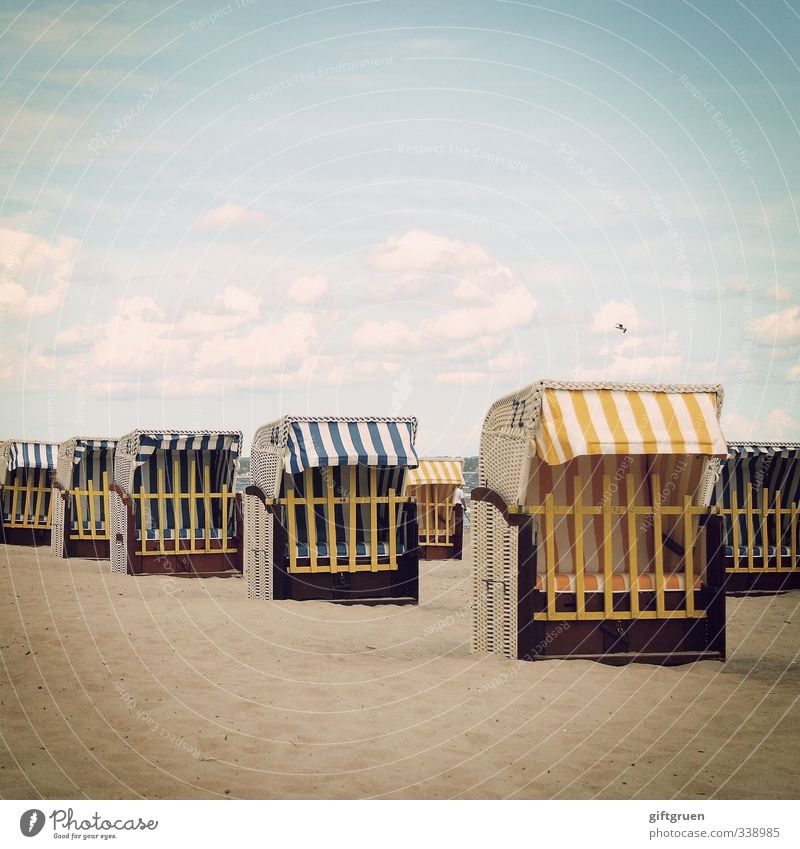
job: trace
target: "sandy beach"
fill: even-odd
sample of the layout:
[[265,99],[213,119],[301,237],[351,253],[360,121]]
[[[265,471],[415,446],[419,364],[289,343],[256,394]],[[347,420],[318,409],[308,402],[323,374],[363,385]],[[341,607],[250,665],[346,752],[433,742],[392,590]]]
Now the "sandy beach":
[[243,580],[112,576],[107,563],[84,560],[58,561],[45,550],[0,546],[0,795],[5,798],[365,798],[797,798],[800,787],[800,664],[800,593],[728,600],[728,661],[667,668],[639,665],[615,668],[585,661],[521,663],[470,654],[471,562],[421,563],[421,603],[418,608],[248,601]]

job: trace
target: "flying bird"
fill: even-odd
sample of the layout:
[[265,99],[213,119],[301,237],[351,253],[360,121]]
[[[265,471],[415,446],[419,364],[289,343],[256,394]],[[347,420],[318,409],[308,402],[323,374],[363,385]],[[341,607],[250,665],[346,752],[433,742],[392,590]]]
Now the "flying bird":
[[615,325],[616,329],[620,330],[623,334],[627,332],[627,328],[622,325],[621,323],[618,323]]

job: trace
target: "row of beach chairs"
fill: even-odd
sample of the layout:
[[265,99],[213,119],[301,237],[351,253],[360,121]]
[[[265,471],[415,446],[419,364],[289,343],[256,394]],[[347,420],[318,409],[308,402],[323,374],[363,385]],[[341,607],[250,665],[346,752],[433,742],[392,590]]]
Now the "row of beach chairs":
[[[777,590],[798,586],[798,497],[800,493],[800,444],[726,443],[718,422],[724,393],[719,385],[660,385],[539,381],[493,403],[483,423],[472,529],[474,610],[473,648],[514,658],[576,657],[672,663],[725,655],[725,591]],[[244,572],[249,597],[267,599],[391,600],[416,602],[419,597],[419,559],[461,558],[463,514],[453,495],[463,483],[463,462],[457,458],[417,458],[415,418],[330,418],[284,417],[257,430],[251,452],[251,485],[241,494],[234,487],[242,438],[240,432],[136,431],[117,440],[73,438],[59,445],[8,441],[0,445],[3,536],[6,542],[45,541],[48,533],[54,555],[103,557],[116,573],[214,575]]]

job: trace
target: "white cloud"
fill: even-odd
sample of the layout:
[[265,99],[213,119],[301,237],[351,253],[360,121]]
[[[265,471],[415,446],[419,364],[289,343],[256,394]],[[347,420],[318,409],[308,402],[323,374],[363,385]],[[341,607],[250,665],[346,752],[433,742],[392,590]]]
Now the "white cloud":
[[292,283],[287,293],[287,297],[296,303],[303,304],[310,304],[320,299],[325,293],[329,287],[328,279],[322,275],[310,275],[299,278]]
[[587,366],[580,363],[575,370],[575,379],[596,380],[600,379],[617,380],[641,380],[647,382],[657,382],[681,379],[682,356],[679,348],[677,331],[673,331],[665,337],[626,337],[609,348],[605,347],[591,355],[590,360],[598,365]]
[[800,339],[800,306],[793,305],[775,313],[768,314],[752,320],[749,326],[754,338],[764,344],[785,344],[794,342]]
[[453,273],[458,269],[469,268],[493,263],[484,249],[478,245],[462,242],[424,231],[410,231],[402,236],[390,236],[382,246],[370,258],[369,263],[375,270],[404,272],[415,271],[423,271]]
[[721,427],[726,438],[730,441],[745,441],[753,438],[754,427],[754,423],[748,419],[735,412],[726,412],[723,407],[723,413],[721,419]]
[[722,289],[735,294],[741,294],[752,288],[752,284],[749,284],[748,280],[743,275],[733,274],[734,275],[729,275],[720,281]]
[[55,312],[61,304],[68,287],[79,243],[74,238],[60,237],[55,244],[29,232],[0,227],[0,308],[11,318],[35,318]]
[[778,301],[786,301],[790,299],[792,295],[792,290],[788,287],[778,284],[773,284],[766,289],[765,294],[768,299]]
[[654,323],[642,317],[630,300],[617,301],[611,300],[602,305],[600,309],[594,314],[591,325],[592,331],[600,333],[619,333],[615,326],[622,323],[629,333],[640,333],[653,329]]
[[791,367],[788,371],[786,375],[786,379],[792,381],[796,381],[800,380],[800,363]]
[[767,416],[767,438],[779,440],[786,438],[795,439],[798,432],[800,432],[800,422],[784,410],[779,408],[773,408]]
[[537,302],[523,286],[517,285],[504,292],[498,292],[494,297],[479,305],[453,309],[431,319],[423,320],[420,324],[421,331],[428,336],[449,341],[462,340],[478,335],[491,335],[506,334],[513,329],[526,326],[530,323],[537,309]]
[[215,230],[230,229],[238,227],[249,227],[266,226],[271,223],[271,217],[263,212],[246,208],[231,201],[210,210],[201,216],[194,222],[193,229],[198,230]]
[[381,321],[369,320],[364,322],[355,329],[351,337],[353,346],[386,352],[403,351],[411,353],[419,350],[426,341],[420,334],[401,321],[395,320]]

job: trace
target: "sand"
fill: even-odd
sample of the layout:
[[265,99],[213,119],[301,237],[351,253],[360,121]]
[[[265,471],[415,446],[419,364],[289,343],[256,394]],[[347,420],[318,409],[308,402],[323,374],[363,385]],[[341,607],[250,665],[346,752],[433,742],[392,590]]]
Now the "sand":
[[586,661],[523,663],[470,654],[470,563],[423,563],[419,608],[248,601],[242,579],[134,578],[110,574],[107,562],[53,560],[48,551],[0,546],[0,796],[7,798],[345,798],[360,797],[431,798],[797,798],[800,787],[800,664],[800,593],[728,600],[729,660],[666,668],[638,664],[618,669]]

